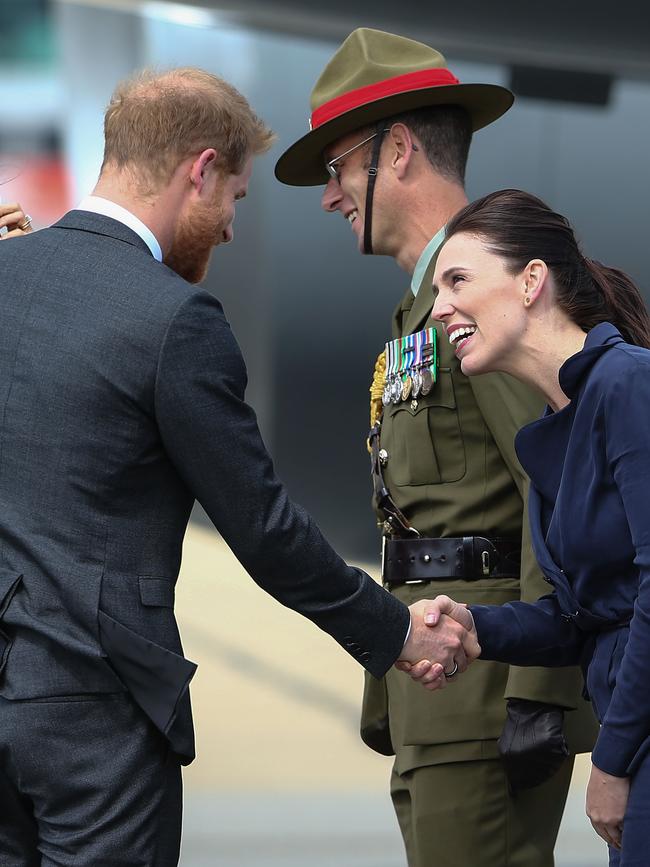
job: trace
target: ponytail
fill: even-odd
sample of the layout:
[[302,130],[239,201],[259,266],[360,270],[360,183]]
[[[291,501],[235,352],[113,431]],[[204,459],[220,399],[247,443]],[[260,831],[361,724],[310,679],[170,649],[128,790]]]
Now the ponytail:
[[618,329],[626,342],[650,349],[650,318],[645,301],[638,288],[626,273],[621,270],[606,266],[599,262],[585,257],[585,264],[594,284],[602,295],[606,312],[606,319]]

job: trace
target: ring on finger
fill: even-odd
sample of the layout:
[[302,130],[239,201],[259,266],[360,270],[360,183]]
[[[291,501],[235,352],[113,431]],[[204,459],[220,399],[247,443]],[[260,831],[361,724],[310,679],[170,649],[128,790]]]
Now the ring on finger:
[[449,679],[453,677],[457,674],[458,670],[458,664],[455,660],[453,669],[449,672],[443,671],[445,678]]
[[23,222],[18,225],[18,228],[23,231],[26,231],[32,224],[32,219],[30,215],[26,214]]

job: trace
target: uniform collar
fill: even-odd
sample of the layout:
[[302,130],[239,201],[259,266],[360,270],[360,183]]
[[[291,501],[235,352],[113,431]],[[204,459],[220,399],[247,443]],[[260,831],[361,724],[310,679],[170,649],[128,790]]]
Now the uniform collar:
[[616,345],[624,342],[623,338],[618,330],[610,322],[603,322],[592,328],[587,334],[583,349],[566,360],[559,370],[559,380],[560,386],[565,395],[571,400],[576,397],[583,380],[601,355]]
[[445,233],[445,226],[443,226],[430,241],[426,246],[420,256],[413,272],[411,284],[411,289],[414,296],[417,296],[419,290],[431,259],[436,255],[444,239]]

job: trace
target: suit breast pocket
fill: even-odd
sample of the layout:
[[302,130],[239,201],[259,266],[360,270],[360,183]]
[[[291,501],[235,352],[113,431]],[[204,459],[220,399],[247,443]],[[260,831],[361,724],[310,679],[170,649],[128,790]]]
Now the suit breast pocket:
[[405,401],[387,408],[382,426],[381,444],[389,456],[386,472],[387,482],[393,481],[397,486],[414,486],[446,483],[458,481],[465,474],[466,466],[465,449],[459,422],[458,411],[451,371],[447,369],[439,369],[437,380],[431,392],[425,397],[420,396],[416,401]]

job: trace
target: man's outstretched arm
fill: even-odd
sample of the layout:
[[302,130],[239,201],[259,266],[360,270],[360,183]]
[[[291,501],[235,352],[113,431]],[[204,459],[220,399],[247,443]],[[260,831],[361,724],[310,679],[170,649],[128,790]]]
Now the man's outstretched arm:
[[462,631],[456,624],[445,623],[435,630],[426,629],[419,616],[409,620],[409,609],[360,570],[347,565],[329,545],[308,513],[292,500],[276,474],[261,437],[253,410],[244,401],[246,374],[243,360],[217,299],[199,290],[179,306],[168,328],[160,353],[155,391],[155,414],[165,450],[189,489],[201,503],[231,549],[255,581],[281,603],[303,614],[328,633],[375,677],[381,677],[399,657],[411,661],[430,660],[451,669]]

